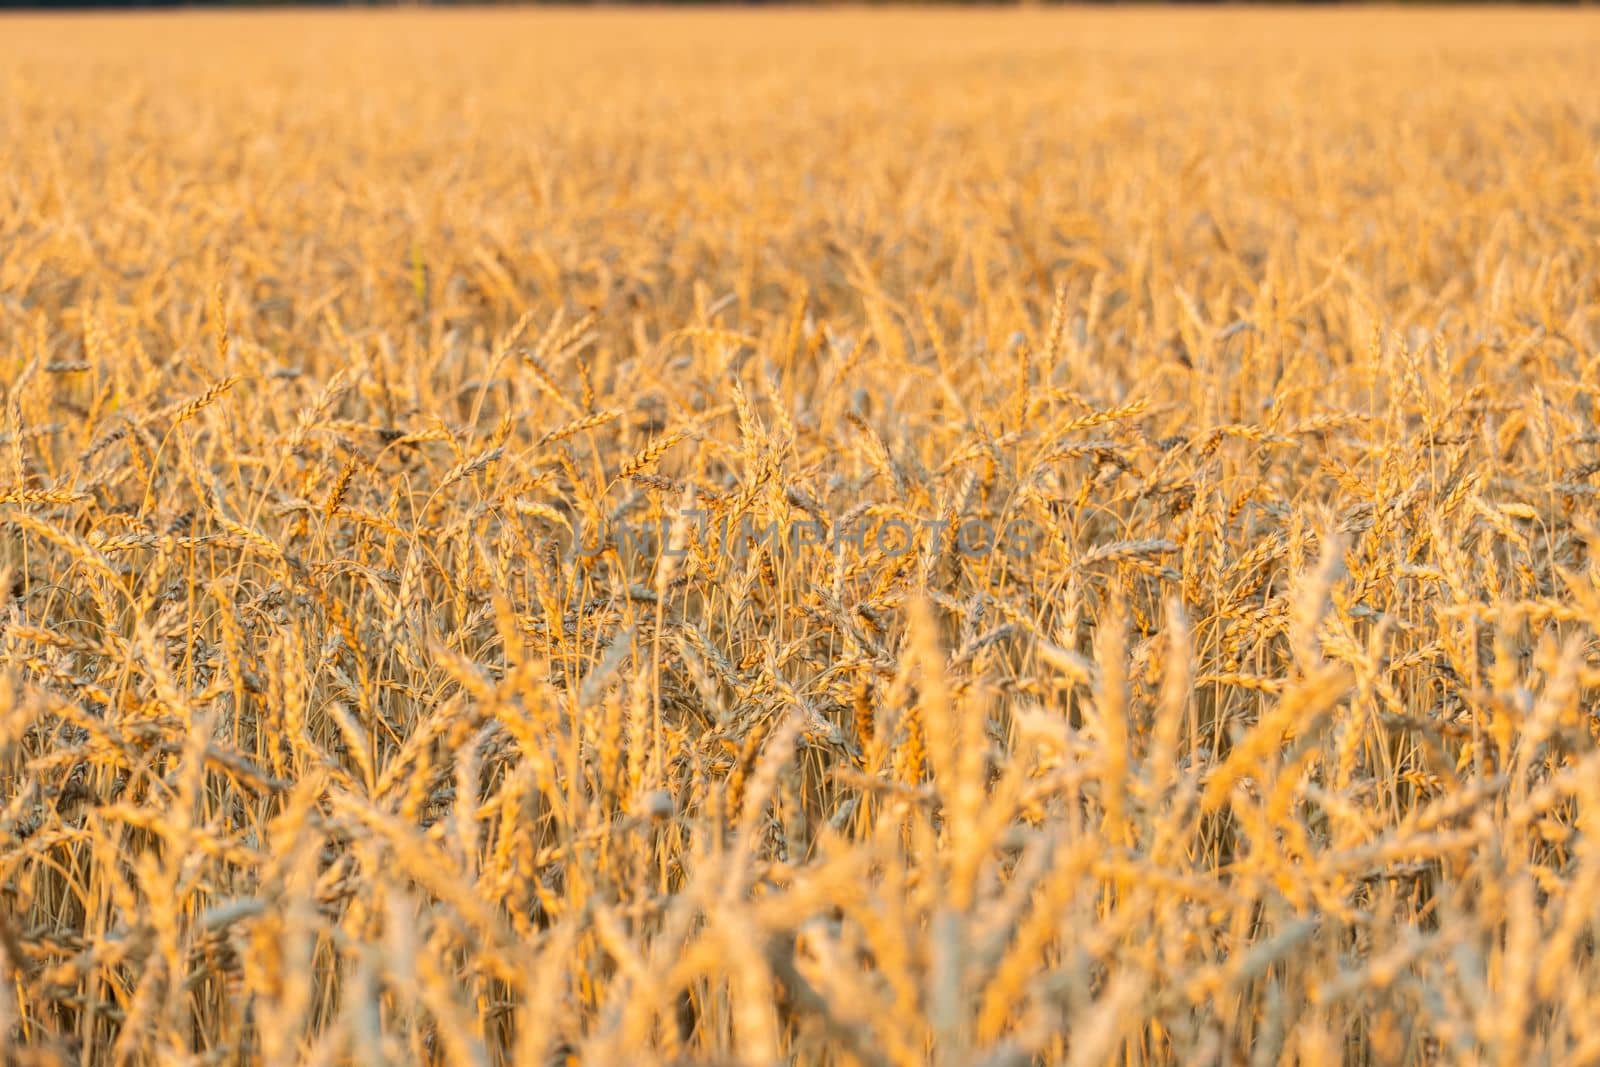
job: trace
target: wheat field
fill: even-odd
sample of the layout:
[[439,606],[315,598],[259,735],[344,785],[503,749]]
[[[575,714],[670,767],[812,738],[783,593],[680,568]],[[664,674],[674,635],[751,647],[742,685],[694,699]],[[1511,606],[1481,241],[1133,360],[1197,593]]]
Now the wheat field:
[[0,38],[0,1063],[814,1065],[1600,1063],[1600,92],[1600,20],[1544,11],[839,10],[425,11],[6,17]]

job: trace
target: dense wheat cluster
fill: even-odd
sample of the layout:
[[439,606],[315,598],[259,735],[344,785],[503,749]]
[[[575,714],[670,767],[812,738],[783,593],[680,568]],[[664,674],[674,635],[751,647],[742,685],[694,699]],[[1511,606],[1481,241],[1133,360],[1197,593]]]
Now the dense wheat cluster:
[[885,1065],[1584,1062],[1600,1059],[1600,424],[1600,23],[1551,13],[616,12],[254,15],[5,20],[0,41],[0,1061],[21,1062]]

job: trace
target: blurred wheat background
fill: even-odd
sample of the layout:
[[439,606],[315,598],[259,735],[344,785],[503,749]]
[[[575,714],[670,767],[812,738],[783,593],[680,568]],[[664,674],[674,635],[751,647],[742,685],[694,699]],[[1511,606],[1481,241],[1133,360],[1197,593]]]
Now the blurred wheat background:
[[[921,1064],[1593,1063],[1600,1059],[1600,511],[1600,23],[1583,14],[1476,11],[856,11],[213,14],[6,18],[0,29],[0,1050],[4,1063]],[[963,552],[954,531],[963,522],[1026,523],[1037,543]],[[764,535],[802,524],[873,535],[840,550]],[[667,528],[681,557],[627,535]],[[903,553],[876,536],[896,522],[915,532]]]

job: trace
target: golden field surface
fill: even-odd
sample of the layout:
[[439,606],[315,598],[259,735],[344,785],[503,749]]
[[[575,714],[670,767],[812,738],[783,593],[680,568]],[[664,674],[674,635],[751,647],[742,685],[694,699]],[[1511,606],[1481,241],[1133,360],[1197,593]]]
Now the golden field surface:
[[0,31],[0,1063],[842,1065],[1591,1063],[1600,1059],[1600,98],[1600,20],[1541,11],[594,11],[8,16]]

